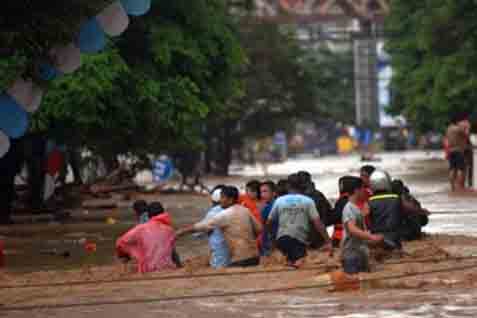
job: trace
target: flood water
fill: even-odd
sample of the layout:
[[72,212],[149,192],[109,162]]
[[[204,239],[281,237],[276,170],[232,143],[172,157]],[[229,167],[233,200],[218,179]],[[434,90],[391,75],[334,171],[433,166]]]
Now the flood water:
[[[78,311],[55,310],[36,312],[34,317],[61,317],[67,315],[71,317],[97,317],[110,316],[127,317],[133,315],[137,317],[244,317],[342,317],[354,318],[387,317],[477,317],[477,293],[472,290],[440,290],[376,291],[350,294],[296,293],[277,294],[229,299],[214,299],[158,304],[122,306],[106,306]],[[115,238],[133,224],[130,210],[126,208],[108,211],[75,211],[69,224],[48,223],[32,225],[18,225],[8,229],[1,229],[0,233],[7,241],[7,265],[12,271],[26,272],[42,268],[71,268],[84,264],[109,264],[114,261],[113,252]],[[477,195],[460,197],[448,194],[447,168],[441,152],[417,152],[380,154],[382,160],[373,164],[389,171],[394,178],[402,178],[425,207],[433,212],[425,232],[477,236]],[[344,174],[357,174],[361,163],[358,157],[329,157],[316,159],[310,158],[294,159],[281,164],[274,164],[269,167],[270,178],[275,180],[290,173],[300,170],[310,170],[318,187],[330,198],[337,198],[337,179]],[[172,195],[159,198],[168,208],[178,226],[196,221],[203,215],[208,203],[205,197]],[[256,177],[264,178],[260,167],[234,167],[235,177],[223,180],[213,179],[207,181],[209,185],[220,182],[234,183],[243,187],[244,182],[249,178]],[[206,242],[200,238],[191,238],[179,241],[178,250],[184,258],[207,253]],[[85,253],[78,241],[85,238],[97,243],[99,252],[92,256]],[[8,312],[7,317],[33,317],[25,312]],[[108,217],[114,217],[118,223],[110,226],[103,221]],[[65,251],[69,251],[69,256],[60,255]],[[36,239],[31,238],[33,232]]]

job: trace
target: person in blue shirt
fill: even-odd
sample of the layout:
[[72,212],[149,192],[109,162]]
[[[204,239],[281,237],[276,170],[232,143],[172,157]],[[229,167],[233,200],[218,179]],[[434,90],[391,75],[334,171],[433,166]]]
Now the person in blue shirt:
[[[261,214],[262,220],[267,220],[270,213],[272,209],[276,196],[277,196],[275,183],[271,181],[267,181],[260,184],[260,193],[261,197],[265,204],[264,208],[262,209]],[[261,240],[260,252],[261,256],[268,256],[271,254],[273,246],[273,242],[275,238],[278,227],[278,223],[274,222],[272,226],[272,231],[269,233],[268,231],[264,231],[262,235]]]
[[[226,267],[231,264],[231,259],[230,252],[222,231],[220,228],[215,228],[214,230],[208,233],[208,243],[210,251],[210,260],[209,262],[210,266],[216,269]],[[225,187],[222,185],[218,185],[212,190],[211,195],[212,206],[205,216],[204,220],[210,219],[223,211],[223,209],[220,204],[221,191]]]
[[268,231],[272,231],[272,223],[278,221],[278,228],[276,245],[283,255],[287,257],[288,265],[297,268],[303,265],[307,247],[309,244],[309,236],[312,225],[318,233],[323,237],[325,243],[323,248],[332,255],[333,251],[330,239],[323,224],[322,223],[314,202],[312,199],[304,195],[305,187],[300,177],[296,174],[288,176],[289,194],[281,197],[276,200],[268,217],[266,225]]

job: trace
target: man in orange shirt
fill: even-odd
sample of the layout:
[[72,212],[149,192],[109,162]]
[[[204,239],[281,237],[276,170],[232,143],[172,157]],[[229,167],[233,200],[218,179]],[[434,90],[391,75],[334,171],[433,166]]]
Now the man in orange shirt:
[[252,180],[246,184],[246,193],[240,195],[239,200],[239,204],[240,204],[248,209],[253,217],[255,218],[257,222],[263,224],[263,221],[261,217],[261,209],[262,205],[260,201],[260,182],[257,180]]

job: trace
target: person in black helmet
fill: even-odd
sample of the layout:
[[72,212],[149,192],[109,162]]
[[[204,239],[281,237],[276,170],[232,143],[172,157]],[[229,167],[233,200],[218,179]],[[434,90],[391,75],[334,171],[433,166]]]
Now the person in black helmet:
[[370,180],[370,184],[373,194],[369,199],[370,220],[369,228],[372,233],[384,235],[385,239],[384,241],[386,249],[391,250],[400,250],[402,247],[399,229],[402,222],[402,202],[400,196],[392,192],[391,178],[387,172],[380,170],[375,170],[371,176]]

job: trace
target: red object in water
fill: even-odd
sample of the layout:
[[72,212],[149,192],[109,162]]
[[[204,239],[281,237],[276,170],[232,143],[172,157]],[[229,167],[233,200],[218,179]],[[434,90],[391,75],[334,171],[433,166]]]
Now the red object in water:
[[0,241],[0,268],[5,266],[5,260],[4,249],[4,245],[3,241]]
[[90,242],[86,242],[84,245],[84,247],[86,251],[86,252],[91,253],[92,253],[96,252],[97,248],[97,247],[96,243]]
[[49,154],[47,162],[47,171],[49,175],[54,176],[58,173],[59,173],[63,164],[63,156],[61,152],[60,151],[55,149]]

